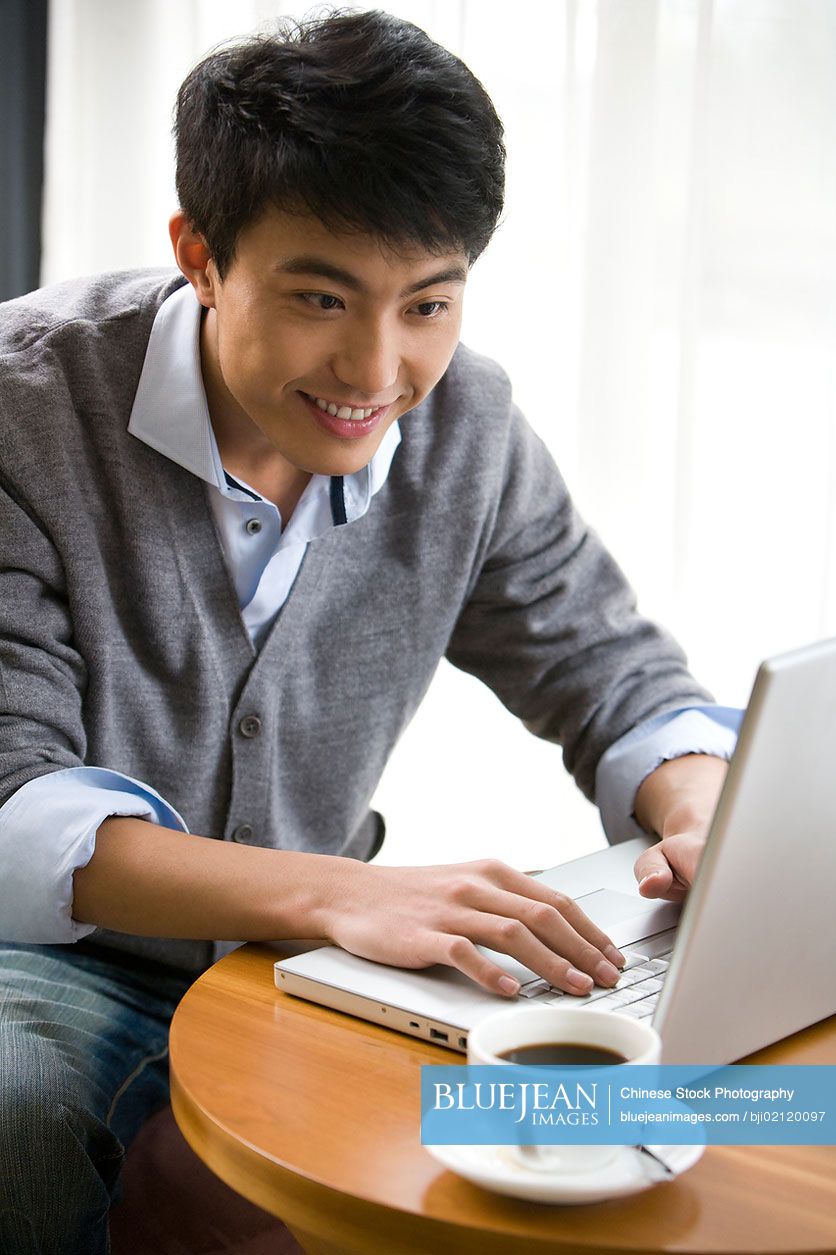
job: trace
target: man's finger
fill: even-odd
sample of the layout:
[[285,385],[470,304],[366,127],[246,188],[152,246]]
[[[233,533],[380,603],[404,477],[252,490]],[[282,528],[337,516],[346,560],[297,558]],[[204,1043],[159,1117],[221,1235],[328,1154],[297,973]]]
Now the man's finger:
[[511,998],[519,992],[520,983],[494,964],[489,958],[481,953],[470,939],[462,936],[445,936],[439,933],[431,938],[429,950],[431,962],[441,963],[455,968],[489,991]]
[[535,893],[516,893],[487,886],[476,887],[468,905],[480,911],[522,922],[528,930],[558,956],[568,959],[597,982],[607,985],[616,982],[618,970],[625,966],[626,959],[604,932],[594,924],[571,898],[535,883]]
[[638,888],[640,895],[647,898],[661,897],[669,891],[673,883],[673,873],[667,864],[664,868],[655,868],[645,873],[639,881]]
[[650,875],[662,872],[663,873],[672,874],[671,866],[667,858],[661,841],[647,849],[639,856],[634,865],[634,874],[639,885]]
[[662,897],[671,901],[683,901],[694,878],[704,842],[690,834],[678,834],[663,840],[643,853],[635,862],[634,871],[641,896],[648,898]]
[[[512,871],[506,891],[514,894],[524,901],[531,900],[546,904],[557,912],[575,932],[598,949],[604,957],[616,967],[623,967],[625,962],[624,956],[613,943],[611,938],[592,921],[572,898],[555,890],[523,873]],[[472,902],[482,909],[503,911],[497,898],[488,899],[486,905],[484,897],[482,902]],[[522,918],[518,903],[516,909],[510,906],[510,897],[505,904],[507,914]]]

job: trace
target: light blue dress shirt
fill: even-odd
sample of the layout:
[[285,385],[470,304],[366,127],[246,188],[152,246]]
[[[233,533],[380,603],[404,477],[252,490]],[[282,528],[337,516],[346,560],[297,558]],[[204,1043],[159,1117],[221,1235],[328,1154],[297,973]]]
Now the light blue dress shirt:
[[[276,505],[224,470],[211,423],[201,376],[199,338],[201,307],[188,283],[163,302],[154,323],[128,427],[131,434],[205,481],[245,626],[257,650],[292,588],[308,543],[334,525],[331,478],[313,475],[285,528]],[[93,932],[95,926],[72,920],[72,874],[92,858],[98,826],[111,815],[134,816],[187,833],[185,821],[151,786],[113,770],[87,766],[60,770],[27,782],[0,809],[0,860],[26,860],[28,895],[6,893],[0,878],[0,936],[14,942],[71,943]],[[609,841],[621,841],[641,832],[632,815],[636,790],[643,779],[662,762],[694,751],[729,758],[742,712],[709,705],[661,716],[632,730],[604,754],[597,771],[598,802]],[[341,482],[346,522],[360,519],[387,478],[401,435],[395,422],[369,464]]]

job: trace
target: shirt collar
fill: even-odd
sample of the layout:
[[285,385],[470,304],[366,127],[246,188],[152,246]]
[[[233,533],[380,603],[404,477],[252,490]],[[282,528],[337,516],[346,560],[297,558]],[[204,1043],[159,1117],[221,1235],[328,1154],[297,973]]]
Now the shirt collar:
[[[128,432],[225,494],[230,494],[210,419],[201,373],[199,339],[201,307],[190,284],[184,283],[163,302],[155,317],[129,421]],[[397,421],[388,430],[368,465],[343,480],[347,522],[352,522],[367,512],[371,499],[385,483],[401,436]],[[314,474],[298,506],[330,498],[330,477]],[[314,535],[330,526],[330,510],[317,509],[310,516],[318,520]]]

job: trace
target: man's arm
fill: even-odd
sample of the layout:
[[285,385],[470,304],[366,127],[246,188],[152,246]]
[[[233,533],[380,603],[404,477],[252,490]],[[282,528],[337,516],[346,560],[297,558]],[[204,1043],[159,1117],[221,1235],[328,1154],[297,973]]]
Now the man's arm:
[[178,832],[132,818],[111,817],[99,826],[93,858],[74,873],[73,917],[78,921],[136,934],[212,939],[265,940],[300,938],[329,940],[358,955],[397,966],[417,969],[437,963],[451,965],[492,991],[512,996],[520,987],[477,948],[478,944],[506,953],[567,992],[586,994],[594,982],[608,986],[614,984],[624,957],[571,899],[494,860],[435,867],[397,868],[374,866],[340,857],[243,846]]
[[[690,676],[683,651],[669,634],[637,612],[635,595],[613,557],[581,517],[551,456],[512,405],[503,428],[505,446],[489,445],[497,480],[491,499],[498,503],[478,556],[478,575],[447,646],[447,658],[456,666],[479,677],[534,734],[561,745],[566,766],[587,798],[600,805],[596,776],[603,759],[631,731],[661,715],[711,703],[711,696]],[[667,753],[634,776],[625,821],[633,804],[636,785]],[[703,747],[687,740],[679,753]]]
[[16,790],[0,808],[0,935],[13,943],[72,944],[92,932],[94,925],[85,925],[71,918],[73,871],[89,862],[94,848],[96,829],[108,816],[131,816],[185,832],[189,831],[182,817],[153,787],[117,771],[88,766],[55,770],[33,778]]
[[664,762],[643,781],[636,794],[635,815],[642,827],[661,838],[658,844],[645,851],[636,862],[635,873],[642,896],[682,901],[694,879],[710,825],[728,769],[726,760],[706,755],[691,754]]

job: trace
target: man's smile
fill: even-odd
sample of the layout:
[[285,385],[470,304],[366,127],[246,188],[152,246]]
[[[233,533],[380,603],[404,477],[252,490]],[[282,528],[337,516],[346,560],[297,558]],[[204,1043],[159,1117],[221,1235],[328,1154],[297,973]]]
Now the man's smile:
[[335,401],[310,393],[301,393],[306,399],[314,401],[319,409],[341,419],[349,419],[353,421],[369,418],[377,409],[382,408],[382,405],[367,407],[358,406],[346,401]]
[[392,407],[392,403],[374,408],[354,407],[319,397],[314,397],[300,390],[299,395],[319,426],[331,435],[343,439],[359,439],[368,435],[376,429],[386,417]]

